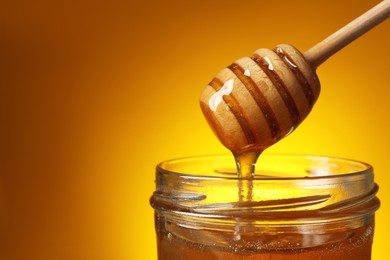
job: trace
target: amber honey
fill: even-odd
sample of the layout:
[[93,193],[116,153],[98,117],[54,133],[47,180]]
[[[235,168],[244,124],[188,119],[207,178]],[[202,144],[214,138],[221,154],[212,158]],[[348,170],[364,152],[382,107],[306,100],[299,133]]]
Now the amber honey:
[[[290,235],[284,234],[275,240],[266,242],[261,234],[248,239],[244,238],[239,242],[231,239],[229,247],[220,247],[211,245],[207,246],[178,237],[174,233],[166,232],[162,232],[158,238],[158,259],[178,259],[195,260],[204,259],[257,260],[319,260],[323,259],[340,260],[364,260],[371,259],[372,235],[373,225],[368,225],[356,229],[352,229],[347,232],[334,233],[330,235],[335,241],[316,246],[312,247],[301,245],[301,243],[307,239],[321,240],[323,239],[324,234],[310,235],[306,238],[301,234]],[[286,238],[291,240],[285,244]]]

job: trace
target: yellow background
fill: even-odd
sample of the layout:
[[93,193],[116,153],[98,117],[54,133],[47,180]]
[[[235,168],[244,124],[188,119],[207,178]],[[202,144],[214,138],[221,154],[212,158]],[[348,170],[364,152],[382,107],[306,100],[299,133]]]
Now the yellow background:
[[[156,259],[153,211],[149,205],[149,199],[154,189],[154,167],[159,161],[176,157],[227,152],[209,130],[198,105],[198,97],[203,88],[221,68],[261,47],[271,48],[280,43],[289,43],[304,51],[378,2],[373,0],[280,1],[238,0],[140,1],[3,1],[0,10],[0,110],[1,117],[0,210],[0,259],[10,260],[113,259]],[[266,152],[301,153],[339,156],[366,161],[374,165],[382,207],[378,210],[373,260],[390,260],[388,245],[390,209],[389,112],[390,78],[390,21],[387,21],[337,54],[320,67],[318,72],[322,85],[322,93],[311,114],[294,133]]]

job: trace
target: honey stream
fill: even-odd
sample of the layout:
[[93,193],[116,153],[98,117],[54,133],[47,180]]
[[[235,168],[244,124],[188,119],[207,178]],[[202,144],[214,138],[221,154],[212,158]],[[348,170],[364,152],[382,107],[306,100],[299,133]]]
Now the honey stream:
[[261,152],[253,151],[250,151],[234,156],[236,161],[238,181],[239,202],[244,202],[251,201],[253,196],[253,182],[252,180],[255,174],[256,163],[259,156]]
[[[234,155],[236,163],[237,168],[238,184],[238,196],[239,202],[249,202],[253,200],[253,179],[255,175],[256,162],[260,154],[261,153],[256,151],[252,150],[247,152],[236,155]],[[237,241],[241,239],[241,231],[240,218],[236,218],[237,223],[235,227],[234,238]]]

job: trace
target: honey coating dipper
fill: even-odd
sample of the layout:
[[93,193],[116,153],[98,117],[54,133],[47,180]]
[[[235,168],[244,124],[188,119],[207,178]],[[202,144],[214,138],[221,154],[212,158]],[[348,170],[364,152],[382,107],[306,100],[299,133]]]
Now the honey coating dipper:
[[221,70],[204,89],[200,97],[201,108],[209,124],[220,141],[236,155],[244,154],[249,151],[255,151],[259,154],[265,149],[290,133],[306,118],[319,96],[320,90],[320,83],[315,71],[317,67],[335,53],[366,32],[390,16],[390,0],[385,0],[380,3],[353,21],[307,51],[303,55],[291,45],[282,44],[271,50],[263,48],[258,50],[250,57],[244,57],[237,60],[229,66]]

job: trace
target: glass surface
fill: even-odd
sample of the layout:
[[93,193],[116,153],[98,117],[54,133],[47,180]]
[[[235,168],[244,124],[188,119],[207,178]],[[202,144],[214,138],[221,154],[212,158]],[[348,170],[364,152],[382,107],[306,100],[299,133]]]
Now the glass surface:
[[159,259],[163,260],[174,259],[301,259],[344,259],[370,259],[374,227],[374,212],[379,206],[379,200],[375,197],[378,187],[375,183],[372,167],[365,163],[338,158],[298,155],[262,155],[257,164],[256,174],[253,179],[237,179],[233,155],[185,158],[163,162],[156,167],[156,190],[151,199],[151,205],[154,207]]

